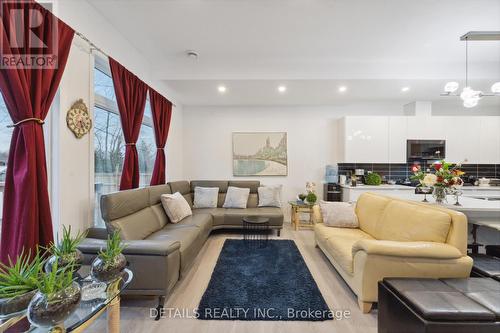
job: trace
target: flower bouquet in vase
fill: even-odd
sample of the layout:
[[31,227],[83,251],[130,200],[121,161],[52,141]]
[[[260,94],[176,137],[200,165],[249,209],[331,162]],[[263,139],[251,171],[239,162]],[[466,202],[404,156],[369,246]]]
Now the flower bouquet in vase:
[[432,166],[424,172],[419,165],[416,164],[412,166],[411,170],[413,173],[412,180],[419,180],[419,187],[432,188],[432,193],[436,203],[442,204],[446,199],[447,194],[456,193],[459,188],[463,185],[463,181],[460,177],[465,174],[461,169],[461,163],[454,165],[441,160],[432,164]]

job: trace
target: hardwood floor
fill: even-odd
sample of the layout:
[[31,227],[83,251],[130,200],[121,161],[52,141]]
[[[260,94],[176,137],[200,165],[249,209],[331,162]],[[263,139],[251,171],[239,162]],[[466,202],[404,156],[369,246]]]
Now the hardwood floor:
[[[377,331],[377,320],[376,309],[369,314],[363,314],[358,306],[356,297],[336,272],[328,260],[319,249],[314,246],[314,236],[312,230],[293,231],[287,223],[279,239],[294,239],[324,298],[331,310],[350,310],[351,314],[350,318],[320,322],[292,321],[240,321],[218,320],[200,320],[193,318],[179,318],[175,316],[174,308],[191,313],[192,309],[196,308],[208,284],[222,246],[225,239],[242,237],[236,232],[214,232],[208,239],[189,272],[175,287],[165,306],[167,313],[171,310],[171,315],[156,321],[150,318],[150,309],[156,306],[156,299],[123,299],[121,311],[121,332],[173,332],[177,333],[190,332],[236,333],[281,332],[291,333],[296,332],[343,332],[368,333]],[[105,318],[101,318],[89,328],[88,332],[105,332],[106,323]]]

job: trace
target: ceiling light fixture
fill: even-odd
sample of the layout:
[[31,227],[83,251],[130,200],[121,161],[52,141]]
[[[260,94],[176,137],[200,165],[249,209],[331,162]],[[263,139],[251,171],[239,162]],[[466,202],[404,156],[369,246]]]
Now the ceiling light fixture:
[[402,87],[401,90],[403,92],[408,92],[410,89],[410,87],[406,86],[404,87]]
[[186,56],[191,59],[194,60],[198,60],[199,55],[198,52],[197,52],[193,50],[187,50],[186,52]]
[[478,90],[474,90],[469,84],[468,79],[468,40],[479,40],[483,41],[487,40],[491,41],[496,40],[496,41],[500,40],[500,31],[473,31],[467,33],[460,38],[460,40],[465,41],[465,87],[463,88],[461,93],[458,93],[459,83],[454,81],[447,82],[444,88],[444,92],[440,96],[458,96],[462,99],[464,108],[472,108],[478,105],[481,98],[489,96],[496,96],[500,97],[500,82],[495,82],[491,87],[491,93],[484,93]]
[[278,86],[278,90],[281,94],[282,93],[286,92],[287,88],[287,87],[283,85],[279,85],[281,86]]
[[218,89],[219,93],[225,93],[227,89],[226,88],[224,85],[219,85],[217,89]]
[[342,93],[347,91],[347,87],[345,86],[340,86],[338,89],[338,91]]

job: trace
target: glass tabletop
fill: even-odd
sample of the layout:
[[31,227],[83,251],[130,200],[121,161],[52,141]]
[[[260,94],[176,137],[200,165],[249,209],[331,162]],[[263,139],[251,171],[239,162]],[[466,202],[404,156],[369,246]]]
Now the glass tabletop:
[[[73,314],[64,321],[63,325],[67,333],[76,329],[85,323],[102,310],[116,298],[128,285],[132,280],[133,274],[128,268],[122,272],[122,276],[110,282],[98,282],[93,280],[90,276],[90,266],[83,266],[78,272],[76,280],[81,288],[81,300]],[[14,321],[19,328],[12,332],[28,332],[45,333],[50,331],[50,328],[46,328],[30,327],[25,312],[20,315],[5,319],[0,320],[0,328],[9,321]],[[22,329],[21,327],[29,327],[29,329]]]
[[289,203],[291,206],[304,207],[305,207],[309,208],[314,206],[318,203],[309,203],[302,201],[296,200],[294,201],[289,201]]

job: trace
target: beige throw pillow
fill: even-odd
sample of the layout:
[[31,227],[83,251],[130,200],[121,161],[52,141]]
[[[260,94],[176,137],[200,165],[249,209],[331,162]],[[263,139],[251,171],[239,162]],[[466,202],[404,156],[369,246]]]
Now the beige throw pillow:
[[223,208],[238,208],[242,209],[247,208],[247,204],[250,191],[250,188],[241,188],[230,186],[229,185],[223,206]]
[[217,208],[218,199],[219,187],[202,187],[196,186],[194,190],[194,199],[193,208]]
[[355,213],[354,206],[346,202],[331,202],[321,201],[319,205],[321,211],[323,222],[327,225],[333,227],[358,228],[359,224],[358,219]]
[[162,205],[168,217],[172,223],[177,223],[183,219],[187,217],[192,215],[192,211],[188,203],[184,197],[178,192],[172,194],[162,194],[161,199]]
[[282,185],[274,185],[272,186],[264,186],[258,187],[258,192],[259,200],[258,207],[281,207],[281,197]]

